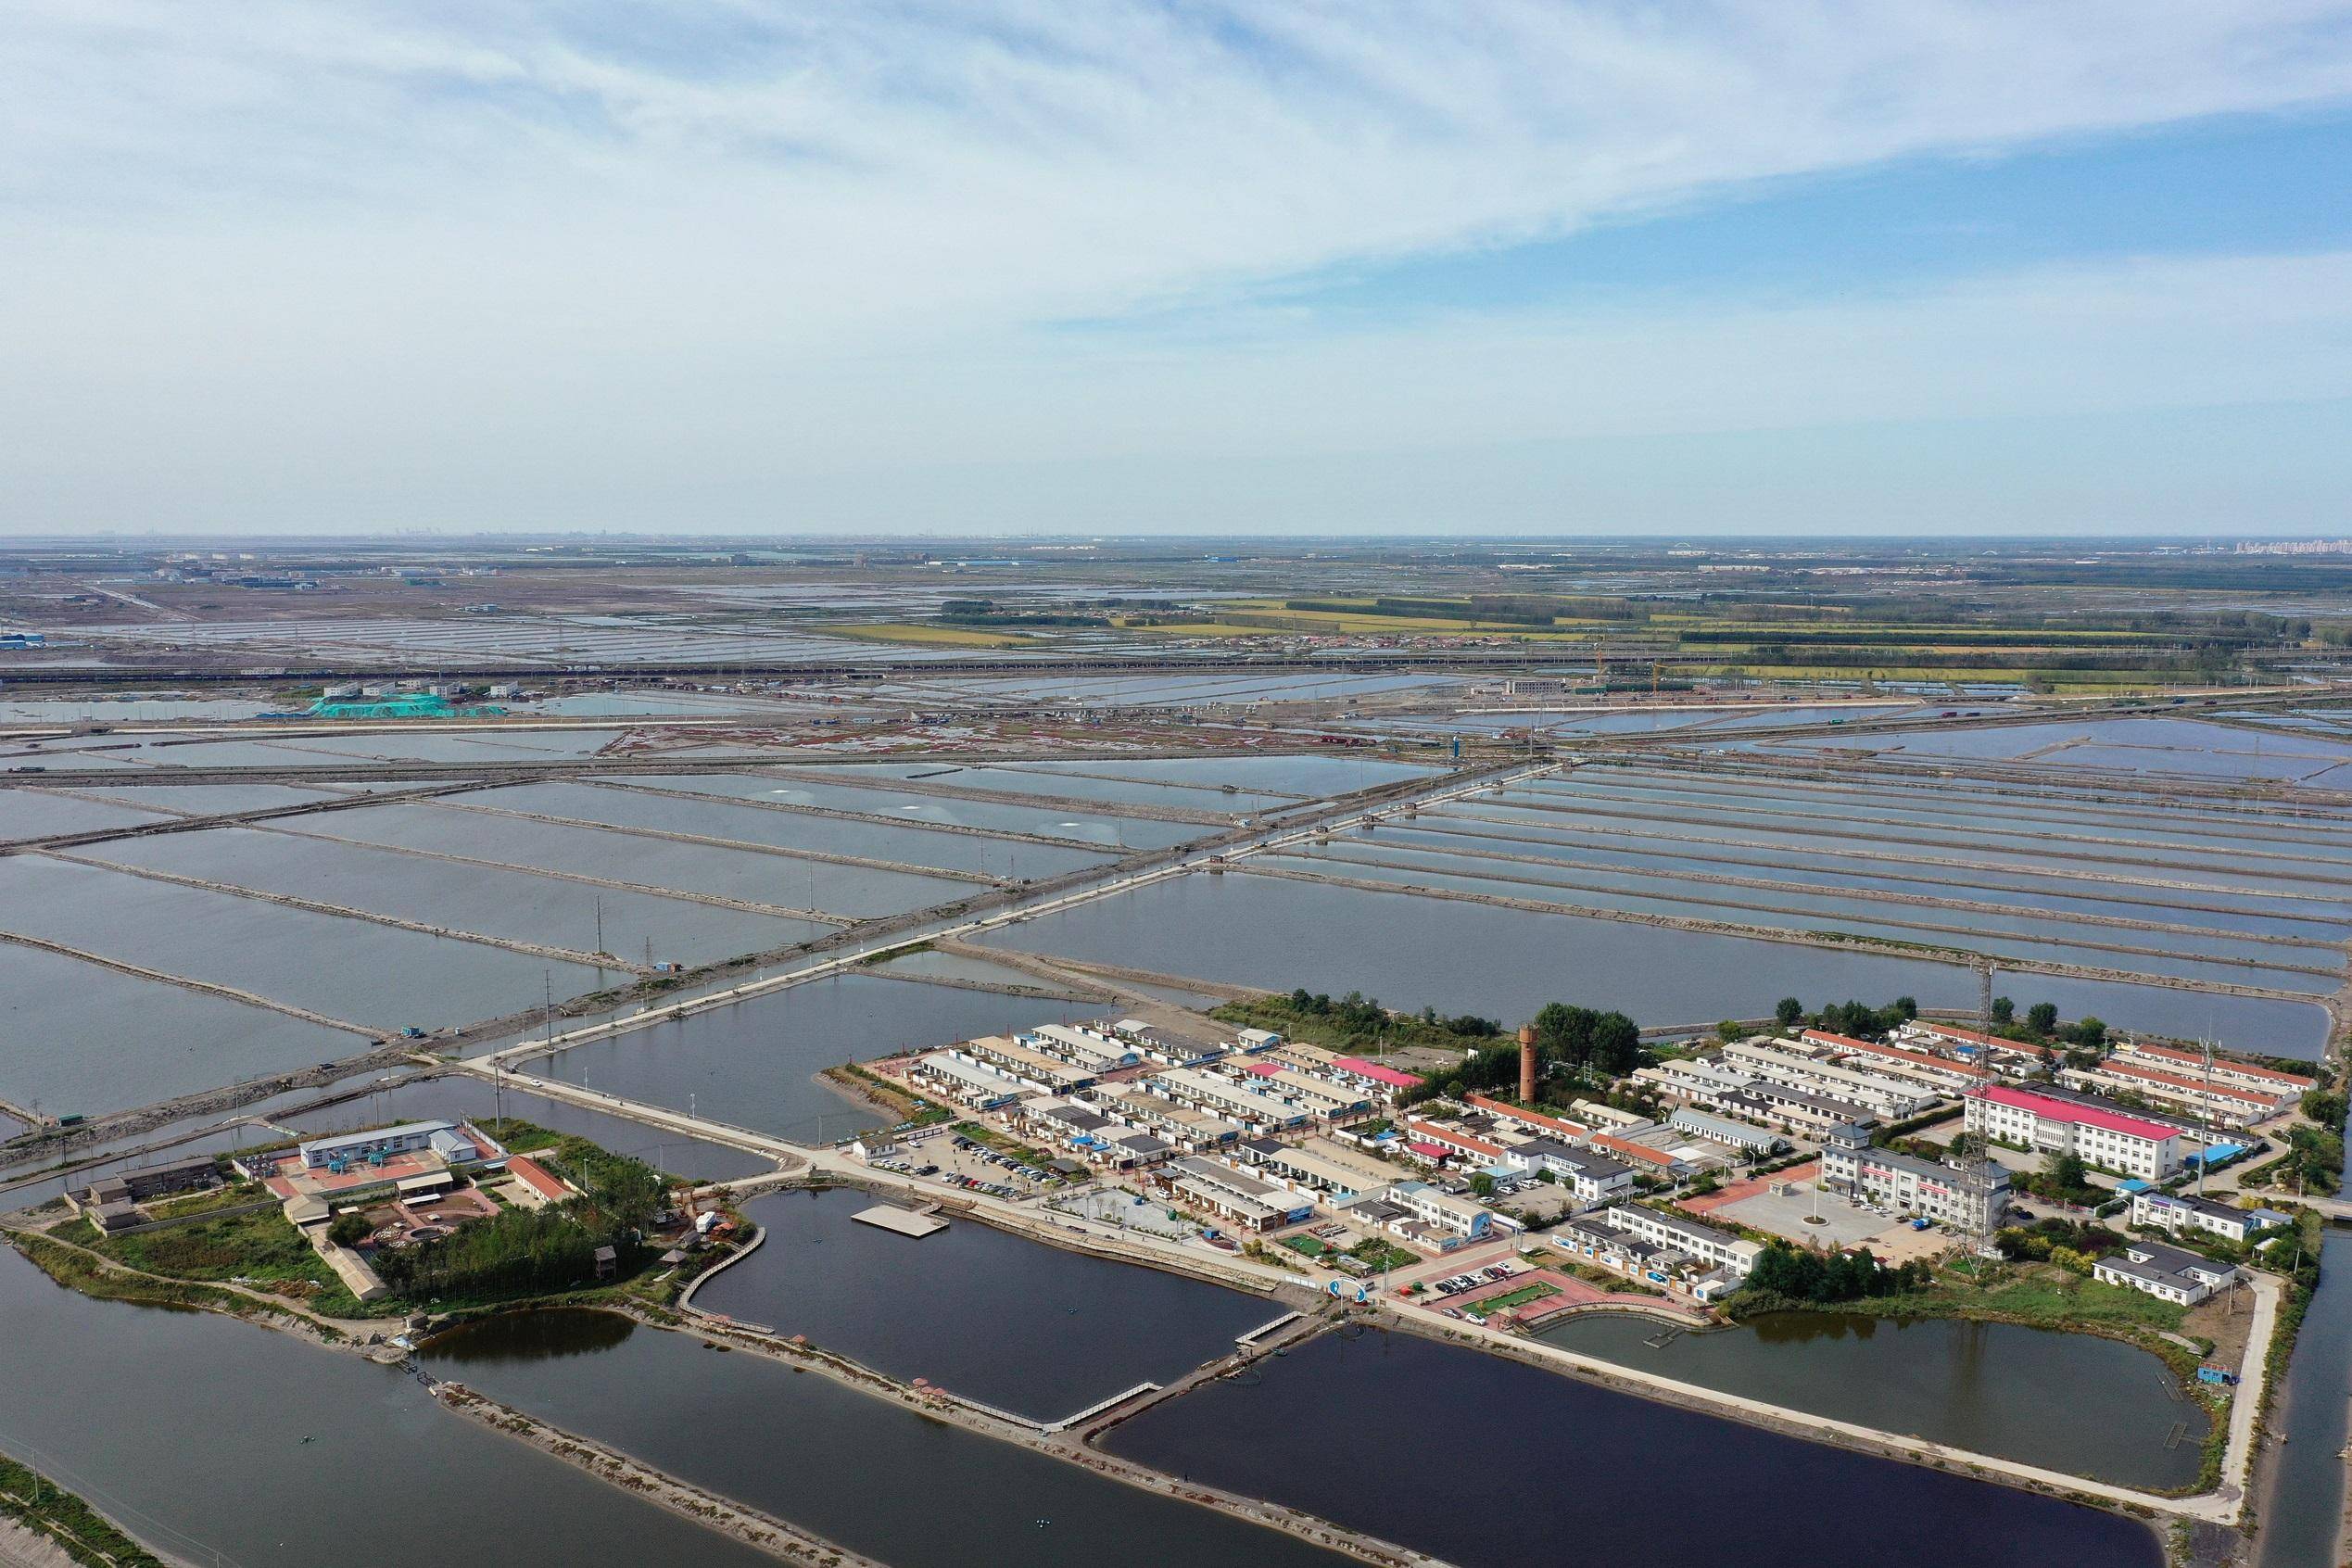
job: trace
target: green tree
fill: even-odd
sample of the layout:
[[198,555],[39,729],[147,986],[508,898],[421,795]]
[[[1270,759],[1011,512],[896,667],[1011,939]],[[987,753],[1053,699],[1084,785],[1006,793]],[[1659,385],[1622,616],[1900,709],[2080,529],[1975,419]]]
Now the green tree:
[[1640,1065],[1641,1050],[1638,1026],[1630,1018],[1619,1011],[1602,1014],[1594,1021],[1590,1044],[1590,1063],[1595,1069],[1613,1078],[1630,1074]]
[[327,1233],[330,1240],[338,1246],[348,1248],[355,1246],[373,1233],[373,1228],[362,1213],[357,1210],[348,1210],[335,1218],[329,1226]]
[[1783,1027],[1792,1027],[1802,1019],[1805,1010],[1801,1000],[1792,996],[1781,998],[1776,1006],[1775,1014],[1778,1023]]
[[2047,1036],[2055,1030],[2057,1020],[2057,1009],[2054,1004],[2044,1002],[2034,1004],[2028,1011],[2028,1028],[2037,1036]]
[[1491,1196],[1495,1190],[1496,1183],[1494,1176],[1482,1171],[1473,1175],[1470,1185],[1473,1194],[1482,1198]]
[[2015,1020],[2016,1006],[2014,1001],[2006,995],[1993,998],[1992,1005],[1992,1020],[1997,1027],[2006,1027]]
[[1599,1016],[1590,1009],[1552,1001],[1539,1010],[1533,1020],[1539,1055],[1564,1062],[1580,1069],[1592,1056],[1594,1029]]

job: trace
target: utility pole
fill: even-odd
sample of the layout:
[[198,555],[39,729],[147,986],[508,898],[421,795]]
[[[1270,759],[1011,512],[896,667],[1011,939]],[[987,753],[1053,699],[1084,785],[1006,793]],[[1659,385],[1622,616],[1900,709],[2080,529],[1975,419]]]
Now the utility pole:
[[2203,1145],[2199,1153],[2196,1183],[2196,1196],[2204,1198],[2206,1191],[2206,1178],[2212,1141],[2210,1126],[2212,1101],[2212,1082],[2215,1047],[2213,1038],[2209,1035],[2202,1041],[2204,1094],[2200,1097],[2200,1133]]

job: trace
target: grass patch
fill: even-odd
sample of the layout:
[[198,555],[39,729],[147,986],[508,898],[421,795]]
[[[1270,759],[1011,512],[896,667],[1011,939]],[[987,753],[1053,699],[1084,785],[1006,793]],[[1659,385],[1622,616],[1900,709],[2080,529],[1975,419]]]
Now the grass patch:
[[1538,1281],[1532,1283],[1481,1301],[1477,1305],[1478,1310],[1487,1313],[1515,1309],[1561,1293],[1558,1287],[1547,1282]]
[[[604,1163],[615,1161],[644,1164],[624,1156],[615,1156],[586,1137],[556,1132],[518,1118],[479,1119],[474,1124],[511,1150],[547,1155],[550,1164],[565,1169],[558,1173],[569,1175],[591,1172]],[[671,1175],[672,1182],[685,1179]]]
[[1392,1045],[1434,1047],[1450,1051],[1477,1050],[1495,1046],[1500,1036],[1456,1031],[1443,1018],[1433,1021],[1410,1014],[1388,1014],[1376,1018],[1370,1010],[1320,1013],[1296,1006],[1289,995],[1238,1000],[1214,1008],[1209,1016],[1226,1023],[1271,1030],[1296,1041],[1347,1052],[1371,1051],[1384,1040]]
[[1348,1254],[1376,1271],[1407,1267],[1421,1261],[1419,1256],[1375,1236],[1366,1238],[1348,1249]]
[[160,1220],[209,1212],[266,1198],[271,1195],[255,1182],[234,1182],[217,1188],[161,1202],[151,1202],[141,1206],[150,1217]]
[[825,1069],[821,1076],[905,1122],[918,1126],[930,1125],[952,1119],[954,1112],[923,1099],[899,1085],[852,1062]]
[[2117,1332],[2135,1339],[2143,1333],[2179,1332],[2187,1309],[2136,1290],[2087,1279],[2055,1264],[2004,1266],[1985,1283],[1946,1271],[1924,1290],[1897,1296],[1869,1297],[1836,1304],[1836,1309],[1894,1318],[1946,1316],[2008,1321],[2052,1329]]
[[64,1491],[37,1473],[0,1455],[0,1517],[15,1522],[52,1540],[75,1562],[96,1568],[111,1563],[117,1568],[162,1568],[162,1563],[72,1493]]
[[1045,1170],[1054,1155],[1020,1142],[983,1124],[972,1121],[963,1121],[955,1125],[954,1132],[998,1153],[1009,1156],[1034,1169]]
[[95,1239],[85,1244],[95,1252],[133,1268],[177,1280],[216,1283],[235,1282],[295,1300],[331,1316],[358,1316],[363,1309],[282,1212],[274,1208],[149,1232]]
[[16,1231],[9,1237],[20,1252],[56,1282],[93,1298],[216,1310],[242,1317],[259,1316],[268,1309],[260,1303],[216,1286],[178,1280],[146,1278],[116,1272],[103,1268],[87,1254],[44,1236]]

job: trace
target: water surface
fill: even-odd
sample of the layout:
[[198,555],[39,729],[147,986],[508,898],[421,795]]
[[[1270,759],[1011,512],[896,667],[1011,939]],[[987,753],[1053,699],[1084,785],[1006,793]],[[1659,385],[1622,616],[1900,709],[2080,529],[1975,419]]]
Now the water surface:
[[51,951],[0,942],[0,1097],[59,1116],[119,1110],[354,1055],[367,1048],[369,1039],[238,1001],[129,974]]
[[835,1189],[782,1193],[756,1199],[745,1208],[768,1233],[760,1247],[702,1286],[694,1305],[799,1335],[904,1382],[919,1378],[1033,1420],[1056,1420],[1147,1381],[1165,1383],[1232,1350],[1233,1337],[1282,1315],[1287,1309],[1266,1298],[1148,1269],[1056,1248],[963,1219],[917,1240],[851,1220],[878,1200],[863,1191]]
[[[1577,1353],[1781,1406],[2124,1486],[2162,1490],[2194,1483],[2210,1415],[2152,1354],[2118,1341],[2015,1325],[1934,1319],[1906,1321],[1836,1313],[1770,1314],[1730,1328],[1675,1337],[1662,1345],[1654,1320],[1600,1315],[1567,1320],[1536,1336]],[[2040,1397],[2054,1387],[2069,1390],[2063,1402]]]
[[504,1568],[572,1568],[600,1562],[749,1568],[775,1561],[444,1410],[407,1373],[217,1315],[96,1301],[55,1284],[12,1250],[0,1247],[0,1448],[70,1486],[135,1535],[194,1563],[220,1560],[247,1568],[309,1568],[326,1562],[359,1568],[411,1568],[464,1540]]
[[1105,1446],[1123,1457],[1345,1522],[1467,1568],[1574,1568],[1658,1561],[1671,1539],[1718,1543],[1745,1568],[1814,1568],[1849,1535],[1857,1562],[1931,1568],[2064,1564],[2068,1568],[2157,1568],[2163,1558],[2156,1536],[2136,1522],[2036,1495],[1828,1447],[1598,1388],[1517,1362],[1376,1330],[1351,1339],[1328,1334],[1243,1379],[1208,1384],[1112,1430]]
[[[1928,1007],[1973,1006],[1976,977],[1960,966],[1612,921],[1234,874],[1193,874],[991,932],[983,943],[1285,991],[1298,986],[1336,994],[1354,988],[1393,1005],[1523,1019],[1552,999],[1624,1011],[1650,1027],[1767,1014],[1777,998],[1889,1000],[1908,993]],[[2069,1018],[2093,1014],[2118,1027],[2193,1039],[2211,1031],[2222,1043],[2270,1054],[2316,1057],[2327,1020],[2317,1005],[2099,980],[2015,974],[2001,984],[2022,1005],[2049,999]]]
[[525,1067],[524,1071],[701,1115],[800,1142],[832,1141],[895,1119],[816,1078],[828,1067],[1032,1027],[1041,1022],[1076,1022],[1101,1016],[1102,1005],[993,993],[856,973],[812,981],[576,1046]]
[[[577,1321],[583,1314],[508,1316],[435,1341],[425,1352],[429,1369],[571,1430],[631,1453],[691,1482],[793,1522],[896,1568],[1338,1568],[1347,1561],[1289,1536],[1098,1476],[1081,1468],[941,1423],[832,1381],[743,1352],[712,1353],[689,1335]],[[609,1552],[579,1561],[616,1561]]]

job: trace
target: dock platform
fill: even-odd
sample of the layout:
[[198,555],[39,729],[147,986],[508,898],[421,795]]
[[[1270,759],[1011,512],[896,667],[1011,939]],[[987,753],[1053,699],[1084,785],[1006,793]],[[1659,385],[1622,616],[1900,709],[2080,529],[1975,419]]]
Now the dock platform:
[[915,1238],[924,1237],[947,1228],[947,1221],[931,1213],[921,1213],[887,1204],[880,1204],[853,1215],[854,1220]]

